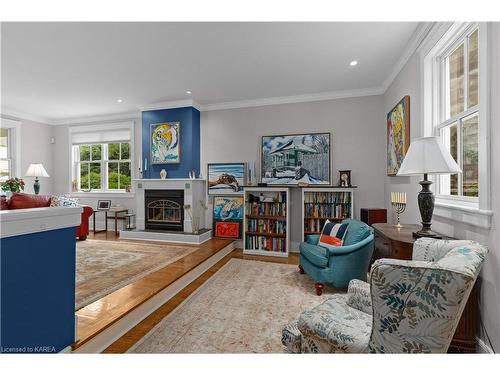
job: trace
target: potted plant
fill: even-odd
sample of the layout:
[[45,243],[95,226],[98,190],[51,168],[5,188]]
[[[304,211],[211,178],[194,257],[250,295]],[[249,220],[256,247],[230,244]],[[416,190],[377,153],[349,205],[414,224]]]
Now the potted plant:
[[16,177],[7,180],[1,183],[0,186],[1,190],[7,193],[8,196],[10,196],[12,192],[19,192],[23,190],[24,190],[25,183],[24,180]]

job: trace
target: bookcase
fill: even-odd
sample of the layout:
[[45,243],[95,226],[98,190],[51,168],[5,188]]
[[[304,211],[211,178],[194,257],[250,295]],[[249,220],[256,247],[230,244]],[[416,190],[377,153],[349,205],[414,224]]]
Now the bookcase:
[[244,248],[243,252],[247,254],[273,256],[288,257],[290,240],[289,235],[289,188],[267,187],[249,187],[244,189],[245,206],[244,211]]
[[340,222],[347,218],[353,218],[354,206],[354,188],[322,187],[316,188],[302,188],[302,240],[304,241],[306,235],[315,234],[320,234],[326,220],[333,222]]

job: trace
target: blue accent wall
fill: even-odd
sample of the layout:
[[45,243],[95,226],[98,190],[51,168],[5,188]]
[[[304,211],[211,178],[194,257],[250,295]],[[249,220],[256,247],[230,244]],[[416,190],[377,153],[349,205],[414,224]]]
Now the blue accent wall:
[[76,258],[75,227],[4,238],[0,239],[0,280],[1,284],[0,307],[0,352],[7,353],[19,352],[26,353],[46,353],[57,352],[74,343],[75,317],[75,268]]
[[[147,158],[147,170],[143,174],[143,178],[149,179],[160,178],[160,171],[164,168],[167,172],[167,178],[188,178],[191,170],[195,169],[197,177],[200,172],[200,113],[196,108],[190,107],[145,111],[142,112],[142,148],[143,152],[142,159],[142,165]],[[180,137],[181,141],[180,148],[181,153],[180,158],[181,162],[177,164],[161,164],[152,165],[150,151],[150,130],[151,124],[166,122],[174,122],[176,121],[180,122]]]

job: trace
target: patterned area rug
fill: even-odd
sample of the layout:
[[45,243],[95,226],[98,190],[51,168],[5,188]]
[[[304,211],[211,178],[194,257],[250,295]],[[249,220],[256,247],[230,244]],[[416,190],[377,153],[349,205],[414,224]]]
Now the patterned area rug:
[[77,310],[144,276],[180,259],[198,249],[195,247],[186,247],[171,245],[165,245],[145,244],[120,241],[116,242],[93,240],[88,239],[77,243],[76,278],[76,310]]
[[136,353],[282,353],[284,350],[280,340],[282,327],[289,321],[298,317],[303,310],[314,307],[332,294],[342,292],[326,285],[323,296],[319,297],[315,294],[314,283],[309,276],[299,274],[297,266],[239,259],[232,259],[128,351]]

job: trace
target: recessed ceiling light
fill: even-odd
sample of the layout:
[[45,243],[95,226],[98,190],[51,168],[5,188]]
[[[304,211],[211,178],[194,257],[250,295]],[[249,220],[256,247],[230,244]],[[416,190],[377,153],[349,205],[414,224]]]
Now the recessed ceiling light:
[[187,89],[186,94],[191,95],[192,93],[192,91],[188,90]]
[[356,66],[358,63],[358,61],[356,60],[352,60],[354,61],[351,61],[349,65],[352,66]]
[[117,99],[117,103],[122,103],[123,101],[123,99]]

